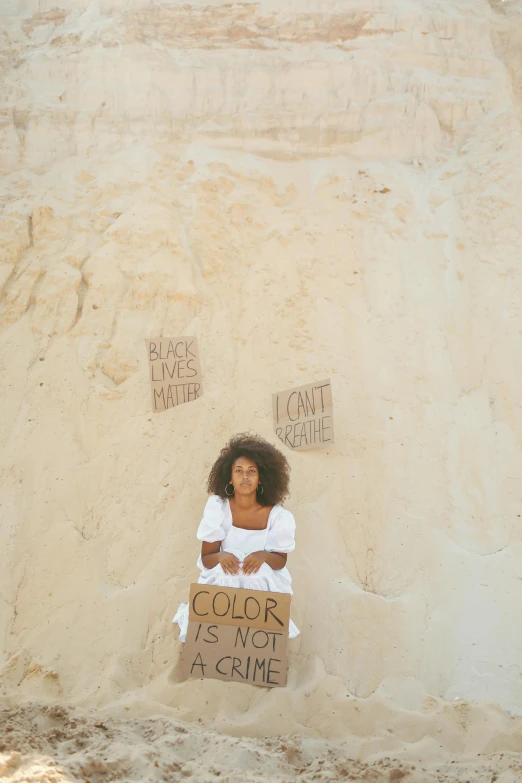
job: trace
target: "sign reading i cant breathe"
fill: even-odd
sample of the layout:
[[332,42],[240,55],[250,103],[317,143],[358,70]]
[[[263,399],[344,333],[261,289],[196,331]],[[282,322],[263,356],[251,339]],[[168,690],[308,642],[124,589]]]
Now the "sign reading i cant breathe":
[[309,384],[285,391],[273,394],[273,427],[278,438],[292,450],[302,450],[314,448],[333,443],[333,405],[330,379],[319,382]]
[[195,337],[178,337],[176,338],[148,338],[146,342],[149,365],[152,397],[152,407],[154,412],[159,412],[167,410],[180,404],[198,399],[203,394],[202,379],[197,341]]
[[286,682],[288,634],[291,596],[287,594],[198,584],[192,584],[190,588],[189,621],[183,655],[183,668],[185,677],[200,677],[247,683],[268,687],[284,686]]

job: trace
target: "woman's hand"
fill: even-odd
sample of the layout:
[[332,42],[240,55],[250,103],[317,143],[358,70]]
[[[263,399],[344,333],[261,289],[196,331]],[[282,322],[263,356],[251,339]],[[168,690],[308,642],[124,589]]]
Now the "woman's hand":
[[240,562],[236,556],[231,553],[224,551],[219,554],[219,563],[225,573],[231,575],[235,575],[239,573],[240,567]]
[[266,560],[267,556],[269,553],[263,550],[261,551],[253,552],[244,559],[243,564],[243,574],[248,575],[257,573],[261,566]]

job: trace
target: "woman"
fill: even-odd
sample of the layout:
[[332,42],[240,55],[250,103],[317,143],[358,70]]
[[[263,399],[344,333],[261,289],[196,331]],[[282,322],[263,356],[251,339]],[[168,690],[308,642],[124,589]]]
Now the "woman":
[[[233,437],[222,451],[211,469],[207,485],[209,496],[196,536],[202,542],[201,551],[197,564],[201,571],[198,583],[292,594],[290,575],[286,567],[287,554],[295,549],[295,523],[293,515],[280,505],[288,493],[290,468],[284,455],[268,442],[256,435],[242,434]],[[190,607],[184,602],[172,620],[180,626],[180,641],[185,641]],[[290,619],[289,638],[296,637],[300,632]]]

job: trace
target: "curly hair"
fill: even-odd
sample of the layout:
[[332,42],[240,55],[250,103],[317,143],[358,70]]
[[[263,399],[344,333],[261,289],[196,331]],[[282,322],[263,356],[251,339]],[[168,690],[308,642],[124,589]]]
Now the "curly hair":
[[257,494],[257,501],[264,506],[273,506],[284,501],[289,494],[290,467],[286,458],[280,451],[263,438],[255,434],[241,433],[232,437],[227,445],[221,451],[219,456],[212,467],[207,482],[207,490],[209,494],[214,494],[224,499],[227,497],[225,488],[230,481],[233,463],[240,457],[246,457],[256,463],[263,488],[263,494]]

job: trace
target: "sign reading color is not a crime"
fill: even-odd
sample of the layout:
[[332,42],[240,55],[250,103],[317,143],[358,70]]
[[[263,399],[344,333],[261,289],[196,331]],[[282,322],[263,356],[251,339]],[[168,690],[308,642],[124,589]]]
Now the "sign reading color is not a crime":
[[287,594],[196,584],[192,584],[190,589],[189,622],[183,654],[183,668],[185,677],[201,677],[248,683],[267,687],[282,686],[286,684],[288,630],[289,625],[291,596]]
[[304,450],[321,446],[325,444],[333,443],[334,439],[333,428],[333,405],[330,379],[319,382],[309,384],[285,391],[273,394],[273,424],[274,430],[279,439],[292,450]]
[[160,412],[176,406],[199,398],[203,394],[202,379],[197,341],[195,337],[162,338],[146,338],[147,353],[149,364],[153,412]]

